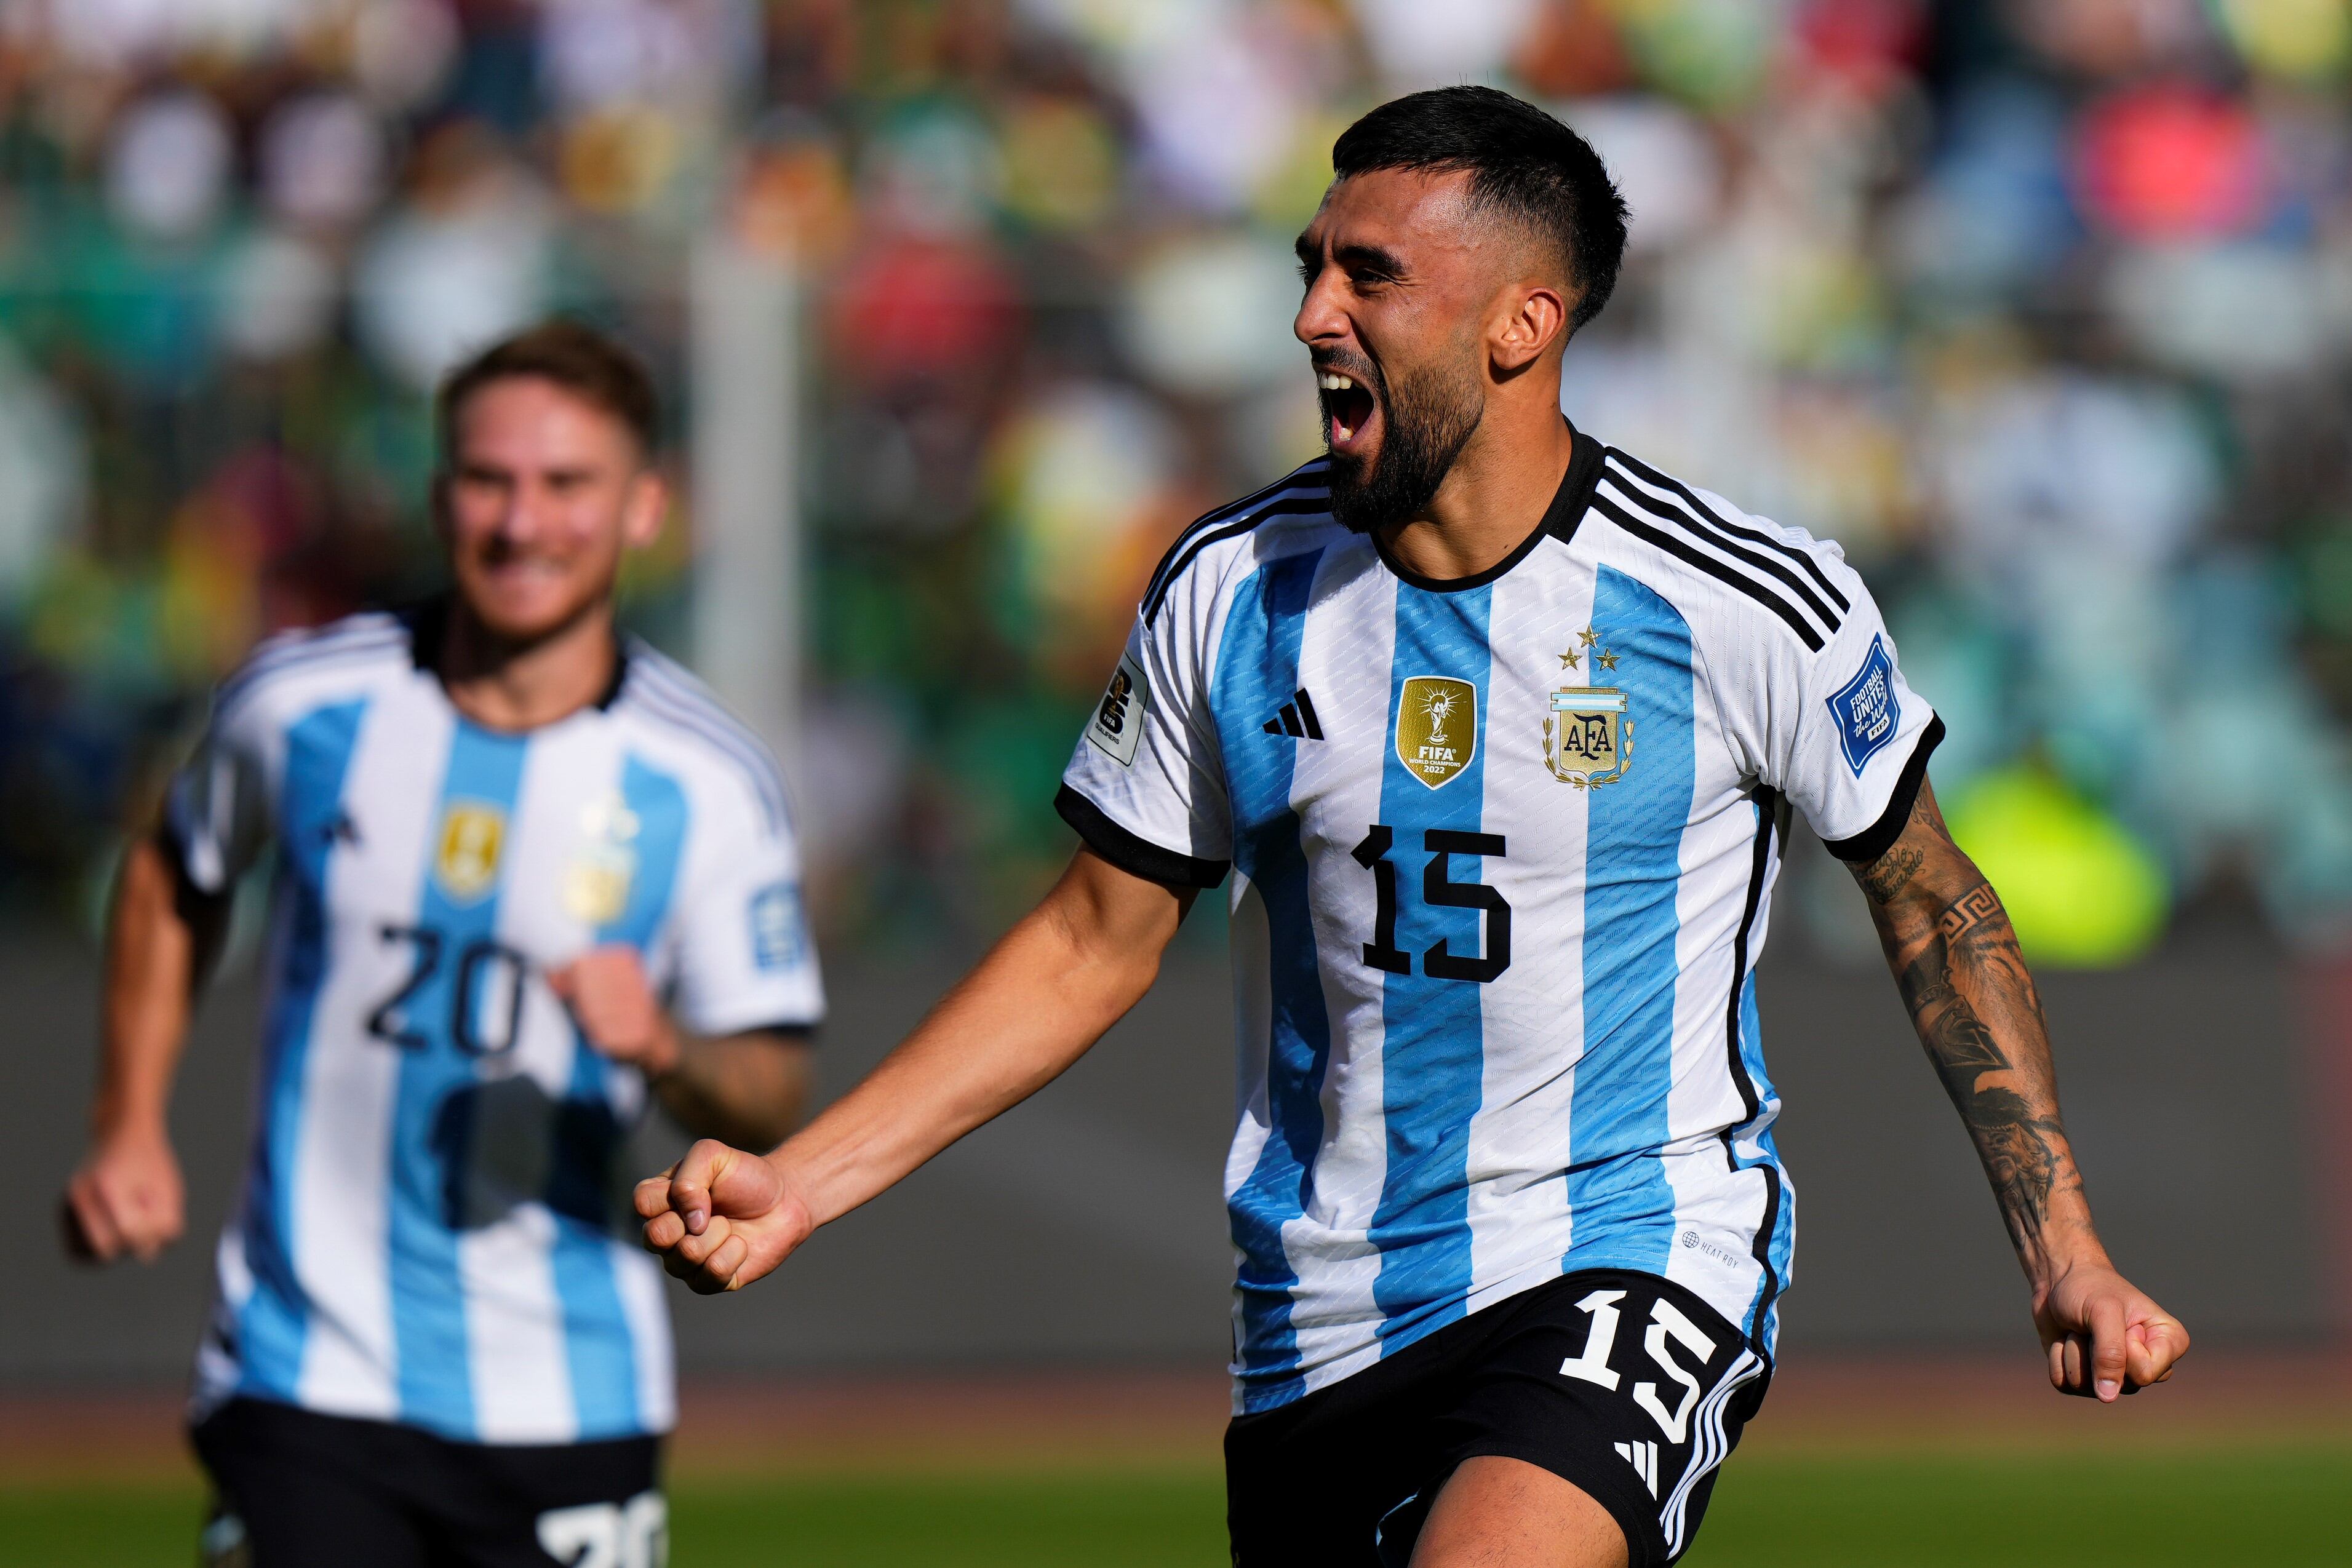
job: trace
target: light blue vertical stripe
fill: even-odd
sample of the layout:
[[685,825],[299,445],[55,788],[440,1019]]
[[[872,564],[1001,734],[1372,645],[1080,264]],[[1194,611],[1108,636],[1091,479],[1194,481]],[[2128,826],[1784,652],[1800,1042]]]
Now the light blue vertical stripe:
[[[610,1099],[610,1065],[575,1033],[572,1080],[559,1115],[560,1136],[546,1200],[557,1225],[551,1262],[561,1307],[580,1439],[590,1440],[636,1434],[645,1428],[637,1403],[635,1348],[615,1281],[611,1249],[609,1177],[625,1133]],[[645,954],[656,941],[670,906],[688,821],[688,802],[677,780],[630,756],[624,763],[620,796],[636,828],[629,845],[636,858],[625,908],[618,917],[597,930],[598,944],[625,944]]]
[[318,997],[328,966],[327,881],[349,770],[367,704],[354,701],[314,710],[288,730],[278,825],[280,907],[285,911],[281,966],[266,1037],[261,1103],[240,1228],[254,1289],[238,1315],[241,1386],[289,1401],[297,1396],[309,1304],[293,1264],[292,1183],[299,1130],[303,1081]]
[[[1483,1100],[1482,987],[1474,980],[1433,977],[1425,972],[1429,951],[1442,939],[1454,956],[1484,954],[1487,936],[1479,910],[1432,905],[1423,895],[1427,830],[1481,831],[1489,703],[1491,586],[1438,594],[1399,582],[1380,820],[1392,829],[1399,892],[1398,946],[1413,957],[1412,973],[1384,975],[1382,1076],[1387,1168],[1370,1238],[1381,1255],[1374,1289],[1385,1353],[1464,1315],[1473,1276],[1466,1172],[1470,1124]],[[1405,768],[1394,746],[1407,680],[1415,676],[1453,677],[1474,685],[1475,745],[1466,767],[1433,790]],[[1462,884],[1483,879],[1483,859],[1454,855],[1446,879]]]
[[453,1035],[457,987],[473,954],[494,944],[499,891],[496,881],[476,897],[458,897],[436,872],[449,809],[461,803],[496,812],[501,823],[501,872],[529,744],[526,737],[495,734],[460,719],[454,726],[445,780],[428,834],[417,924],[440,938],[440,959],[404,1011],[424,1043],[403,1052],[397,1081],[391,1148],[390,1291],[401,1419],[452,1437],[470,1438],[476,1432],[458,1247],[472,1138],[471,1120],[478,1063]]
[[1597,574],[1591,624],[1602,647],[1618,656],[1610,678],[1626,693],[1633,725],[1631,765],[1622,779],[1591,791],[1588,819],[1583,959],[1584,1052],[1575,1071],[1570,1117],[1571,1166],[1568,1179],[1574,1237],[1563,1270],[1606,1266],[1664,1273],[1673,1236],[1674,1196],[1654,1151],[1667,1141],[1675,992],[1681,842],[1691,816],[1695,780],[1694,680],[1691,630],[1672,605],[1631,577],[1603,566]]
[[1304,1389],[1291,1312],[1297,1279],[1283,1246],[1282,1227],[1303,1212],[1324,1127],[1319,1100],[1331,1040],[1308,903],[1307,868],[1290,796],[1298,739],[1264,734],[1262,725],[1295,693],[1309,592],[1320,551],[1268,564],[1241,585],[1228,617],[1210,693],[1226,768],[1237,869],[1253,883],[1265,906],[1270,942],[1271,1027],[1266,1074],[1269,1134],[1253,1169],[1228,1203],[1244,1325],[1238,1354],[1245,1411],[1283,1405]]

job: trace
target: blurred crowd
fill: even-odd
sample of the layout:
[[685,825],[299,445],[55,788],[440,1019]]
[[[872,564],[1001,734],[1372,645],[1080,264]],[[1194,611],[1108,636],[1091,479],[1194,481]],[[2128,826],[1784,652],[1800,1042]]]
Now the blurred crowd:
[[[2352,937],[2352,0],[0,0],[0,873],[19,904],[69,909],[202,711],[203,692],[262,632],[428,588],[429,386],[469,346],[552,309],[618,328],[666,377],[685,450],[689,258],[713,242],[770,256],[805,279],[811,699],[799,769],[823,862],[815,904],[835,941],[872,945],[984,933],[1067,852],[1052,786],[1158,553],[1184,521],[1318,449],[1288,246],[1325,186],[1331,139],[1362,108],[1413,87],[1485,79],[1546,103],[1596,141],[1632,202],[1633,255],[1616,301],[1570,350],[1567,411],[1584,429],[1779,520],[1838,538],[1885,602],[1911,679],[1947,716],[1937,789],[2045,960],[2099,964],[2142,952],[2184,907],[2243,914],[2301,943]],[[632,575],[629,616],[655,641],[690,647],[692,517],[684,506],[666,546]],[[1817,856],[1794,891],[1829,949],[1867,943],[1856,903]]]

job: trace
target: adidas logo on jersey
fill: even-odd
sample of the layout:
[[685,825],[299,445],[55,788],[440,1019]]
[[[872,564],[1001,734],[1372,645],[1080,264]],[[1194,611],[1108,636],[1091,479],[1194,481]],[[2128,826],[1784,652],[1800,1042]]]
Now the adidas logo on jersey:
[[1325,737],[1308,693],[1303,687],[1296,693],[1293,700],[1282,706],[1276,717],[1266,721],[1263,727],[1263,732],[1271,735],[1287,735],[1294,737],[1321,741]]
[[1636,1440],[1630,1442],[1617,1442],[1613,1446],[1615,1452],[1634,1469],[1654,1498],[1658,1495],[1659,1486],[1658,1472],[1659,1445],[1654,1441]]

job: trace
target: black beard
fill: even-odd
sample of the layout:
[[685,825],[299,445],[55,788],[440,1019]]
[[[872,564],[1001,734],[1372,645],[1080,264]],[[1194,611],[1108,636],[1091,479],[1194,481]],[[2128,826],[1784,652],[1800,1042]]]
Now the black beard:
[[[1335,520],[1354,532],[1365,535],[1402,521],[1427,506],[1483,417],[1483,403],[1469,379],[1452,380],[1433,368],[1383,385],[1386,427],[1377,456],[1370,460],[1330,450],[1328,481],[1331,513]],[[1324,432],[1328,451],[1330,424],[1327,417]]]

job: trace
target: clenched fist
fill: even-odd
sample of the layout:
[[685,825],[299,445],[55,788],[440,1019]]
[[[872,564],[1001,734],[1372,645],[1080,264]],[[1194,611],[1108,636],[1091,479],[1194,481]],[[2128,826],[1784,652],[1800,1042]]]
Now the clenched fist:
[[814,1223],[807,1207],[784,1174],[770,1160],[706,1138],[695,1144],[677,1165],[636,1185],[634,1207],[644,1220],[645,1247],[662,1259],[667,1270],[701,1294],[738,1290],[770,1272],[812,1233]]
[[571,964],[546,972],[549,986],[571,1011],[588,1045],[611,1061],[637,1067],[649,1077],[658,1078],[675,1069],[682,1048],[676,1030],[648,983],[637,950],[625,945],[608,945],[593,949]]
[[184,1197],[181,1171],[166,1133],[160,1127],[115,1131],[98,1141],[69,1180],[64,1200],[68,1249],[85,1259],[106,1263],[128,1253],[147,1263],[181,1235],[184,1223]]

